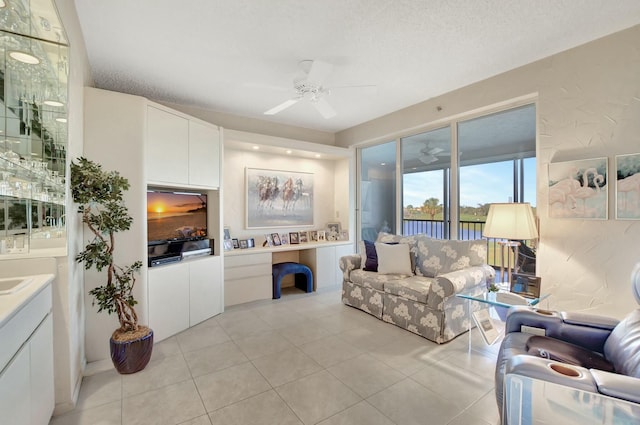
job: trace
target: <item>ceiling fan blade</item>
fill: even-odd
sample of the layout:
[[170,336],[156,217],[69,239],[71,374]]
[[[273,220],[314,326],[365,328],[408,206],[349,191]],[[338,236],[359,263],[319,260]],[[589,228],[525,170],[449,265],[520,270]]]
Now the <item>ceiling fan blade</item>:
[[356,90],[360,93],[369,95],[373,95],[377,94],[378,88],[376,85],[351,85],[349,86],[338,86],[328,87],[327,90],[336,90],[351,89]]
[[293,105],[299,101],[299,98],[292,98],[268,110],[263,113],[265,115],[274,115],[288,108]]
[[328,76],[333,70],[333,65],[329,64],[329,63],[317,60],[314,60],[312,63],[306,79],[308,82],[313,83],[317,85],[321,85]]
[[320,98],[311,102],[324,118],[327,119],[334,117],[336,114],[335,110],[331,106],[326,100],[325,98]]

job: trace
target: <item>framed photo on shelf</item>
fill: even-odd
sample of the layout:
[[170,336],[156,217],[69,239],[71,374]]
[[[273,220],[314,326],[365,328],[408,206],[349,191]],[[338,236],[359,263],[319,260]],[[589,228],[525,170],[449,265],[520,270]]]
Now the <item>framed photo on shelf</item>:
[[254,238],[251,238],[247,239],[247,247],[250,248],[254,248],[255,246],[255,242]]
[[225,240],[229,240],[231,239],[230,232],[230,228],[228,227],[224,227],[224,238]]
[[287,233],[282,233],[280,236],[281,245],[285,245],[289,244],[289,237]]
[[274,244],[274,242],[271,234],[265,234],[265,246],[272,247]]
[[327,223],[327,228],[329,232],[332,232],[336,234],[340,234],[341,230],[341,223],[339,222],[331,222]]
[[299,232],[299,242],[302,243],[307,243],[308,241],[308,232],[306,231],[303,231]]
[[223,247],[224,251],[230,251],[234,249],[233,242],[231,239],[224,239],[223,242]]
[[273,233],[269,236],[271,236],[273,242],[273,246],[280,246],[282,243],[281,239],[278,233]]
[[317,242],[318,240],[318,231],[314,230],[309,232],[309,238],[311,242]]
[[236,249],[240,248],[239,242],[237,238],[233,238],[232,241],[233,248]]
[[289,240],[290,244],[299,244],[299,236],[298,232],[290,232],[289,235]]
[[247,249],[248,247],[248,240],[246,240],[242,239],[244,240],[239,240],[239,243],[240,249]]
[[320,242],[326,241],[326,232],[323,230],[319,230],[317,233],[318,237],[318,241],[322,241]]
[[349,240],[349,234],[348,230],[342,230],[339,235],[339,236],[338,240],[345,241]]

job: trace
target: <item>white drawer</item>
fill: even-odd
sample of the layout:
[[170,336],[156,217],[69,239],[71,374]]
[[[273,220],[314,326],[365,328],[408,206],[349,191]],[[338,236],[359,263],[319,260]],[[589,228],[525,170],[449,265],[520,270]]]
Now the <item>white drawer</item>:
[[224,263],[226,270],[227,268],[242,267],[257,264],[268,264],[270,265],[272,261],[272,257],[271,253],[258,253],[254,254],[248,254],[233,256],[225,256]]
[[230,280],[238,279],[242,279],[250,277],[262,276],[262,277],[266,276],[270,278],[272,274],[272,266],[270,262],[266,264],[260,264],[250,265],[242,267],[230,268],[225,267],[224,275],[225,281]]

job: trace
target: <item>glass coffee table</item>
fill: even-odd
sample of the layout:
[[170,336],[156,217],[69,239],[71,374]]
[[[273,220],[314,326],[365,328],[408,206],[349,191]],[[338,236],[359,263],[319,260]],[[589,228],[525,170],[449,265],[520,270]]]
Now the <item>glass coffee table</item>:
[[[528,298],[522,297],[505,290],[501,290],[497,292],[484,292],[480,294],[460,293],[456,294],[456,297],[467,300],[467,314],[471,319],[469,322],[468,337],[469,341],[469,352],[471,349],[471,332],[474,322],[478,325],[478,329],[486,344],[491,345],[500,339],[504,331],[504,322],[506,319],[506,313],[509,308],[515,305],[521,305],[536,306],[542,301],[547,299],[551,295],[547,293],[535,298]],[[487,308],[473,309],[473,303],[479,303]]]

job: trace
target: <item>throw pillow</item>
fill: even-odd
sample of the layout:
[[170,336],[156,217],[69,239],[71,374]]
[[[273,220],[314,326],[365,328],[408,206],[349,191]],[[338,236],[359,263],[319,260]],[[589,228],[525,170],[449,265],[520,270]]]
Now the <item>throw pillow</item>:
[[374,242],[363,240],[365,241],[361,241],[361,260],[362,270],[369,271],[378,272],[378,259],[376,250]]
[[412,275],[409,245],[401,243],[392,245],[384,243],[375,243],[375,247],[378,259],[378,273],[383,274],[393,274]]

